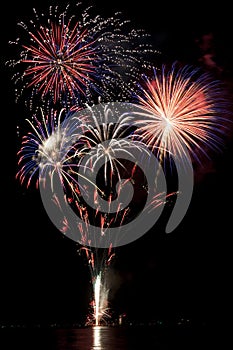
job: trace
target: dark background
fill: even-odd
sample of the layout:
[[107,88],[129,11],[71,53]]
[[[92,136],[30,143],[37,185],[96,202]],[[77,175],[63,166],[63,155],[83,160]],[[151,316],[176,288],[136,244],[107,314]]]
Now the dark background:
[[[214,155],[211,161],[206,162],[195,172],[195,184],[192,202],[184,219],[177,229],[169,235],[165,234],[163,221],[147,234],[132,244],[117,249],[115,262],[112,267],[112,275],[115,281],[111,294],[111,306],[118,312],[126,312],[131,320],[144,320],[153,319],[176,320],[183,317],[202,324],[211,322],[224,323],[229,308],[231,272],[232,198],[232,135],[226,139],[226,149],[220,154]],[[16,134],[16,127],[27,117],[14,101],[14,88],[10,72],[3,63],[10,58],[8,40],[14,40],[17,36],[17,22],[21,20],[26,22],[33,16],[32,7],[43,10],[56,2],[39,1],[23,1],[13,4],[9,2],[2,6],[1,32],[1,140],[2,144],[1,191],[2,209],[0,243],[0,321],[4,324],[25,323],[76,322],[84,319],[87,311],[90,294],[90,275],[84,259],[77,254],[77,246],[54,228],[43,208],[39,195],[35,190],[23,190],[15,180],[16,166],[16,153],[21,143]],[[177,60],[202,66],[211,71],[219,78],[224,81],[232,92],[233,74],[231,18],[231,11],[226,3],[189,2],[185,5],[174,2],[172,6],[166,2],[153,2],[146,0],[140,3],[129,0],[105,3],[95,0],[96,11],[108,16],[117,11],[122,11],[124,15],[132,21],[133,26],[143,28],[151,34],[156,48],[162,52],[165,61],[170,62]]]

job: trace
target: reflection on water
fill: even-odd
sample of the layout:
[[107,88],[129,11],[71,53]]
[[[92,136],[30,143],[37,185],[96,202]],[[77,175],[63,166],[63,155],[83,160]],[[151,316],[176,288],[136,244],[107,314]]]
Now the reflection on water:
[[93,349],[96,350],[100,350],[101,348],[101,328],[99,327],[93,327]]
[[121,350],[126,348],[126,340],[125,335],[123,329],[107,327],[103,326],[90,327],[90,328],[67,330],[58,330],[59,335],[57,338],[57,350],[71,349],[92,350]]
[[159,329],[152,327],[118,327],[97,326],[93,327],[72,329],[54,329],[50,328],[44,329],[27,328],[23,329],[4,329],[0,331],[0,350],[16,350],[20,349],[27,350],[40,350],[44,349],[53,350],[144,350],[172,350],[176,349],[183,350],[194,350],[209,349],[209,340],[206,334],[203,330],[194,328],[184,329],[179,329],[175,328],[169,329]]

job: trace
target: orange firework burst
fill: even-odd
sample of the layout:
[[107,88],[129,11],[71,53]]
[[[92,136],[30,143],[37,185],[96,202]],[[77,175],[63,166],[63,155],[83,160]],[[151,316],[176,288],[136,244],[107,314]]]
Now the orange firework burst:
[[202,72],[200,68],[194,68],[188,65],[181,67],[174,63],[170,70],[164,65],[161,70],[154,69],[152,79],[144,75],[144,80],[140,87],[137,97],[137,102],[142,108],[141,116],[142,120],[137,121],[138,128],[135,134],[151,148],[156,151],[160,159],[165,159],[167,155],[185,160],[185,155],[189,152],[194,158],[200,162],[200,154],[207,154],[207,149],[219,150],[221,147],[226,126],[226,114],[227,110],[224,95],[223,87],[219,81],[212,79],[209,73]]

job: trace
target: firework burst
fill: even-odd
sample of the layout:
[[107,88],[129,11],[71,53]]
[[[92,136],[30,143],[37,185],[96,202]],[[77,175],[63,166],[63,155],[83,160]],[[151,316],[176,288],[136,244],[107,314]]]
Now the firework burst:
[[72,119],[72,114],[66,114],[63,109],[58,113],[52,110],[49,114],[45,114],[41,109],[42,121],[35,114],[32,121],[25,119],[30,124],[32,131],[23,136],[21,147],[18,153],[18,162],[19,170],[16,175],[22,185],[25,182],[28,189],[34,179],[37,188],[40,181],[43,181],[48,173],[51,180],[51,186],[53,186],[53,178],[55,173],[58,174],[60,180],[63,185],[67,184],[70,188],[74,189],[77,185],[76,175],[77,175],[78,166],[75,154],[76,146],[79,142],[79,138],[82,133],[82,122],[78,123],[77,119]]
[[11,66],[20,70],[14,74],[13,79],[16,85],[16,100],[27,88],[32,92],[30,100],[30,106],[32,110],[35,99],[39,99],[40,103],[47,103],[53,107],[59,102],[64,107],[95,100],[96,95],[106,101],[114,97],[123,100],[129,97],[140,70],[150,65],[147,56],[156,52],[149,43],[145,45],[145,37],[150,37],[142,30],[129,29],[129,21],[122,19],[119,12],[108,18],[104,18],[93,13],[92,7],[82,10],[80,2],[73,15],[69,15],[69,5],[61,13],[57,7],[50,7],[48,15],[40,14],[35,11],[35,19],[30,21],[28,25],[22,22],[18,23],[24,34],[14,42],[20,50],[19,59],[6,62]]
[[151,149],[156,151],[160,160],[164,160],[167,156],[176,157],[185,161],[186,153],[186,149],[196,161],[200,162],[201,154],[207,156],[207,149],[219,150],[221,147],[226,126],[226,102],[220,82],[212,79],[209,73],[204,73],[198,68],[194,68],[188,65],[180,67],[175,63],[170,70],[164,65],[161,71],[154,69],[152,78],[144,75],[144,81],[139,87],[139,91],[136,97],[137,103],[141,106],[143,110],[141,114],[144,117],[136,123],[138,127],[135,134]]
[[112,185],[112,179],[115,174],[118,181],[121,179],[121,170],[126,170],[125,164],[119,158],[124,158],[128,156],[135,160],[131,152],[134,145],[140,151],[139,143],[133,144],[130,137],[132,125],[132,116],[124,114],[119,115],[115,123],[113,121],[115,117],[114,116],[115,111],[111,109],[111,105],[106,104],[101,110],[101,112],[95,108],[88,106],[89,116],[85,116],[84,130],[84,134],[82,138],[82,146],[79,151],[79,154],[83,157],[87,155],[87,161],[85,162],[85,166],[95,172],[97,163],[103,160],[104,168],[104,175],[105,185],[109,184]]

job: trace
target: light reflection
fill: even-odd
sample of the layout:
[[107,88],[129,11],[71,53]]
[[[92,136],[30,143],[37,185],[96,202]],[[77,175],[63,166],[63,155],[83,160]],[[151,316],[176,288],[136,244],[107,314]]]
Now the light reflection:
[[99,326],[95,326],[91,329],[93,329],[93,345],[92,349],[95,350],[100,350],[102,349],[101,344],[101,328],[103,328]]

